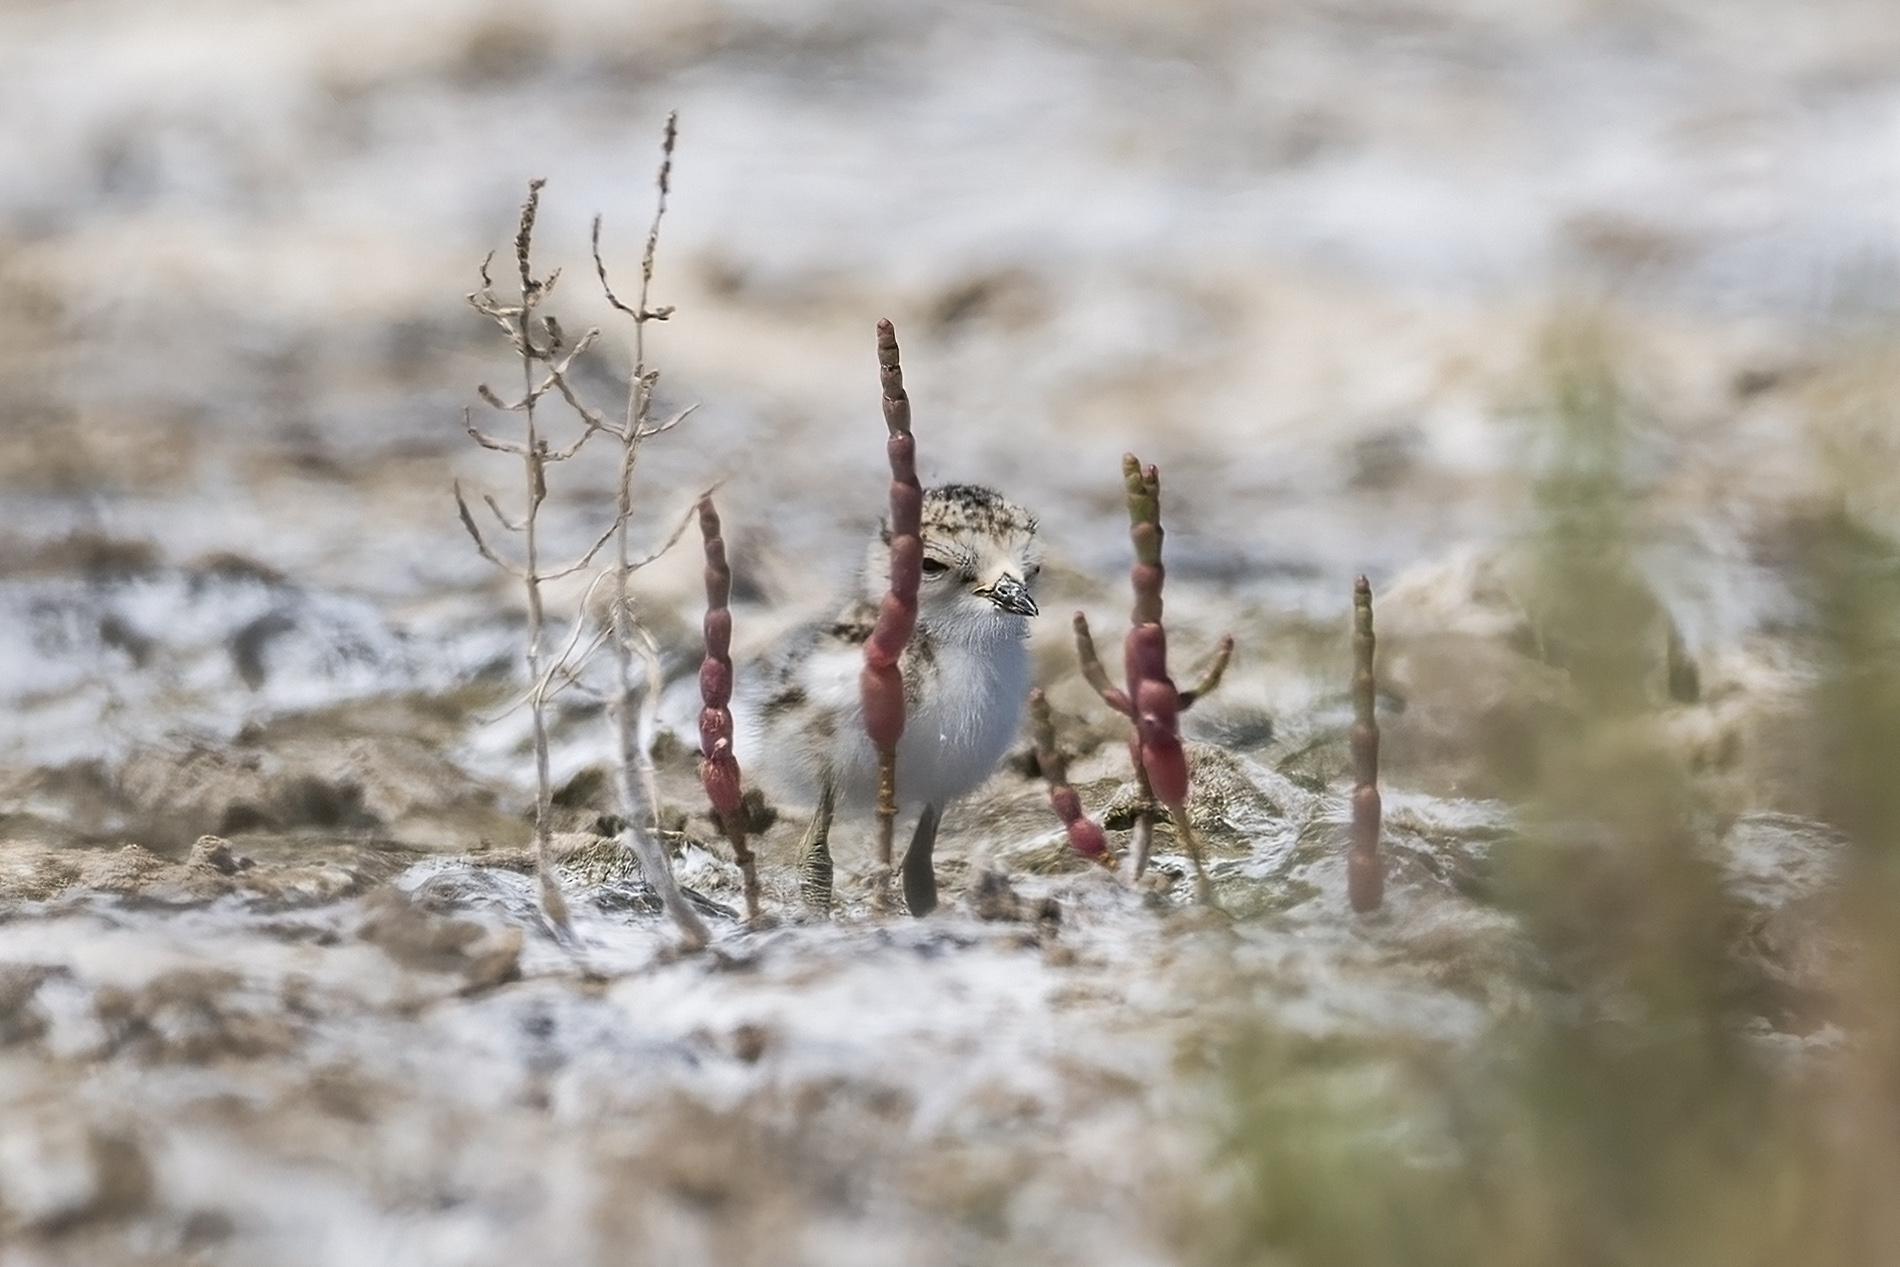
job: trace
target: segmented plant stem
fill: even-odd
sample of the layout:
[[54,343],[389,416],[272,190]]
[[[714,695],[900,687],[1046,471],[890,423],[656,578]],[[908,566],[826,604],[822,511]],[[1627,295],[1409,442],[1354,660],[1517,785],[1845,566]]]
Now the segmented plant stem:
[[881,911],[889,909],[897,796],[896,775],[897,747],[905,725],[904,689],[899,661],[915,628],[922,563],[921,526],[922,490],[915,471],[915,441],[911,431],[910,404],[903,382],[899,349],[891,321],[879,320],[877,332],[882,408],[887,427],[887,456],[890,468],[890,581],[873,630],[865,645],[860,685],[864,724],[879,758],[876,871],[874,876],[873,903]]
[[742,874],[747,921],[756,923],[760,918],[760,892],[755,860],[749,845],[742,796],[741,772],[733,745],[733,721],[729,706],[733,685],[733,667],[730,655],[732,617],[729,605],[731,580],[719,518],[711,496],[701,498],[697,509],[705,560],[704,574],[707,608],[704,620],[704,656],[699,675],[702,703],[699,725],[701,748],[700,778],[715,815],[730,844]]
[[1068,841],[1076,853],[1093,861],[1112,865],[1104,834],[1100,826],[1084,813],[1079,795],[1068,780],[1066,755],[1058,745],[1051,711],[1043,690],[1032,689],[1029,698],[1030,715],[1039,769],[1050,790],[1051,807],[1064,825]]
[[1351,804],[1352,833],[1348,857],[1348,897],[1353,910],[1361,913],[1378,909],[1383,901],[1384,876],[1380,847],[1382,807],[1378,783],[1379,733],[1375,713],[1376,680],[1374,674],[1375,643],[1371,589],[1366,576],[1358,577],[1354,589],[1354,616],[1352,640],[1354,667],[1352,686],[1354,721],[1349,735],[1356,779]]
[[1130,629],[1124,643],[1126,692],[1134,707],[1136,764],[1153,798],[1165,805],[1194,867],[1198,895],[1206,900],[1211,894],[1201,850],[1186,809],[1189,775],[1178,727],[1180,696],[1167,668],[1167,639],[1162,619],[1164,578],[1158,468],[1152,465],[1144,467],[1132,453],[1123,457],[1124,484],[1135,560],[1130,572],[1134,598]]

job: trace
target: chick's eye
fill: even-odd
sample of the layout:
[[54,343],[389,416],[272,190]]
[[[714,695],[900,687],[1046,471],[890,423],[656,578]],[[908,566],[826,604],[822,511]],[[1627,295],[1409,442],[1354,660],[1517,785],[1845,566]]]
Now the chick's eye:
[[925,558],[921,565],[923,574],[927,576],[938,576],[948,571],[948,565],[936,559]]

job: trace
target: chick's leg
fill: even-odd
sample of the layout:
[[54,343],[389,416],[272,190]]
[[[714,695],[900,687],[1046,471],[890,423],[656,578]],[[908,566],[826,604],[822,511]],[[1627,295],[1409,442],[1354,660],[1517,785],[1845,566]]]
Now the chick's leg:
[[834,810],[834,790],[828,782],[822,789],[818,807],[800,844],[799,859],[802,897],[807,907],[816,915],[829,915],[833,900],[833,863],[828,844],[828,837]]
[[902,862],[903,889],[907,907],[913,916],[920,917],[934,910],[939,902],[933,864],[933,849],[940,819],[940,807],[931,803],[925,806],[920,816],[911,842]]

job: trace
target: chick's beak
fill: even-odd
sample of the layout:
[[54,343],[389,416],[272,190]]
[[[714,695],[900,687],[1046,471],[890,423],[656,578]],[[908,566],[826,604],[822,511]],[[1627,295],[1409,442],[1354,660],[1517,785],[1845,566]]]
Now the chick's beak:
[[1037,616],[1040,610],[1022,580],[1005,572],[999,579],[990,586],[974,591],[977,596],[989,598],[1001,611],[1024,616]]

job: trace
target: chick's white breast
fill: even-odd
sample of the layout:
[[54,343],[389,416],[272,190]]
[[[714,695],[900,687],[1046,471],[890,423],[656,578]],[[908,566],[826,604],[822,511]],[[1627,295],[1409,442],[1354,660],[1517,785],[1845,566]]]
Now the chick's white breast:
[[1026,645],[1010,638],[979,646],[940,646],[937,651],[935,680],[913,707],[899,746],[898,781],[900,800],[911,808],[927,802],[940,805],[967,794],[988,778],[1016,735],[1029,686],[1029,667]]
[[[817,630],[746,674],[734,699],[735,752],[742,767],[777,799],[811,807],[827,779],[834,785],[840,810],[861,811],[876,805],[877,764],[875,750],[863,731],[860,691],[861,647],[831,643]],[[907,718],[899,748],[898,785],[900,805],[907,811],[957,798],[985,781],[1016,734],[1029,684],[1027,648],[1019,638],[1005,638],[977,646],[938,646],[927,663],[907,659]]]

